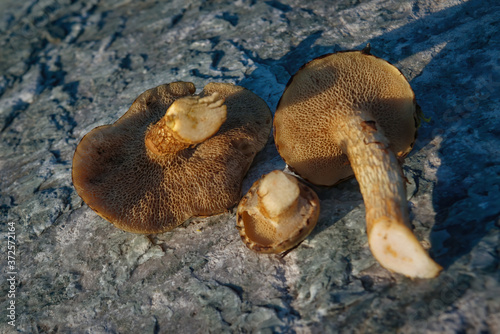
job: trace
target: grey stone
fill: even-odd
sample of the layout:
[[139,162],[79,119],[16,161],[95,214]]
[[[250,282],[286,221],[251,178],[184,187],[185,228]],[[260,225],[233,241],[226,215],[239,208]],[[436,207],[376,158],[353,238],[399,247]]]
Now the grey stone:
[[[345,332],[351,333],[431,333],[500,332],[500,100],[500,37],[499,4],[495,1],[426,0],[308,1],[131,1],[7,0],[0,3],[0,202],[2,241],[0,311],[0,332],[43,333],[200,333],[212,332],[307,333]],[[321,214],[317,227],[303,243],[284,257],[254,254],[243,245],[236,230],[234,209],[219,216],[193,219],[170,232],[155,236],[136,235],[119,230],[93,212],[77,195],[71,183],[71,158],[80,139],[92,128],[118,120],[140,93],[159,84],[181,80],[194,82],[199,91],[209,81],[231,82],[247,87],[265,100],[273,112],[289,78],[307,61],[326,53],[363,47],[370,42],[373,53],[397,65],[409,79],[428,121],[421,127],[416,145],[403,167],[409,181],[408,197],[414,231],[445,270],[433,280],[411,280],[385,270],[371,257],[365,233],[363,201],[354,178],[332,188],[314,187],[321,200]],[[242,186],[245,192],[263,173],[286,167],[271,141],[257,157]],[[7,235],[9,226],[16,226],[15,300],[8,295]],[[9,301],[16,300],[15,328],[7,323]]]

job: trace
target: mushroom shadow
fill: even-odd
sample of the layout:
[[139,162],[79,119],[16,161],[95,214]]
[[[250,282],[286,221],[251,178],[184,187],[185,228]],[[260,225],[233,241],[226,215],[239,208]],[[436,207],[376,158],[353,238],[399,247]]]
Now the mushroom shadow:
[[[500,157],[494,152],[499,143],[500,133],[500,120],[496,117],[491,117],[494,111],[493,99],[498,106],[500,93],[500,61],[498,57],[498,49],[494,49],[492,41],[500,42],[497,32],[500,26],[497,19],[495,29],[480,20],[500,9],[499,4],[492,1],[483,2],[474,0],[465,3],[452,13],[456,25],[476,22],[473,36],[448,42],[439,55],[433,58],[427,67],[443,68],[439,71],[434,71],[433,81],[437,83],[436,87],[423,87],[424,93],[430,96],[424,109],[425,113],[432,120],[430,124],[422,129],[423,142],[437,148],[438,162],[432,194],[432,199],[435,217],[430,236],[432,257],[446,269],[464,256],[469,254],[497,223],[500,215]],[[473,266],[487,267],[493,265],[495,261],[477,258],[471,260]],[[463,83],[470,76],[472,83]],[[488,46],[492,53],[488,54]],[[465,50],[457,54],[457,50]]]
[[[446,268],[457,259],[470,251],[484,236],[500,212],[500,201],[498,197],[499,181],[499,164],[486,157],[478,159],[474,150],[460,148],[462,136],[449,131],[450,120],[467,123],[468,136],[472,138],[475,129],[483,129],[487,140],[494,142],[499,135],[499,124],[480,125],[486,119],[479,114],[487,113],[484,105],[475,104],[474,110],[457,110],[447,113],[442,111],[452,108],[443,96],[454,95],[453,98],[461,99],[463,95],[458,93],[455,86],[460,74],[451,73],[446,68],[457,56],[457,49],[463,49],[462,43],[467,43],[471,49],[481,49],[492,36],[493,28],[478,40],[474,38],[463,39],[448,35],[451,29],[470,22],[477,22],[474,26],[479,29],[481,24],[481,17],[493,12],[491,7],[499,7],[492,1],[485,3],[478,0],[472,0],[430,14],[360,44],[353,49],[361,50],[369,42],[373,54],[395,64],[408,77],[425,116],[431,118],[431,122],[422,124],[415,146],[409,156],[413,156],[439,136],[443,138],[438,153],[440,161],[432,195],[433,208],[436,214],[430,235],[431,243],[430,255]],[[277,83],[284,85],[301,66],[317,57],[342,50],[339,45],[319,45],[314,43],[324,34],[320,29],[310,35],[279,59],[263,59],[237,43],[233,43],[254,61],[258,69],[238,83],[263,97],[268,96],[267,100],[274,113],[278,97],[269,95],[269,88],[261,84],[261,71],[272,71]],[[484,81],[489,82],[487,97],[498,96],[499,76],[499,66],[481,64],[482,58],[479,54],[463,61],[470,62],[463,70],[474,69],[483,75],[490,75]],[[410,69],[401,68],[398,63],[421,52],[438,49],[435,56],[417,73],[412,73]],[[356,192],[357,182],[345,182],[330,188],[313,186],[322,200],[333,197],[327,192],[339,192],[343,189]],[[333,225],[350,212],[346,210],[333,219],[321,215],[316,228],[311,234],[310,238]],[[440,68],[433,71],[435,85],[430,86],[418,77],[426,74],[426,68]],[[490,173],[492,178],[471,185],[471,173]],[[475,202],[489,206],[478,218]],[[471,91],[469,96],[473,97],[475,92]],[[271,140],[267,145],[275,145]],[[359,195],[359,204],[363,200]],[[413,9],[418,10],[417,3]],[[493,94],[493,87],[497,93]]]

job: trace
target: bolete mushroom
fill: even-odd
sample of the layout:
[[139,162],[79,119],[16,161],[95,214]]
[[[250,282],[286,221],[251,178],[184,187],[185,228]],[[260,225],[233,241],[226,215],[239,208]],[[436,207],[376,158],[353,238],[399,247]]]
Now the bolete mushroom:
[[401,72],[388,62],[372,55],[368,47],[361,51],[338,52],[317,58],[306,64],[291,78],[277,108],[274,121],[274,136],[276,145],[280,154],[293,171],[314,184],[329,186],[351,176],[353,172],[358,181],[365,205],[368,240],[372,253],[383,267],[410,277],[428,278],[437,276],[442,268],[431,259],[413,234],[410,225],[406,197],[404,178],[398,159],[404,158],[410,151],[415,141],[419,118],[414,92]]
[[127,112],[114,124],[97,127],[82,139],[75,152],[72,171],[73,183],[79,195],[98,214],[123,230],[138,233],[159,233],[170,230],[193,216],[206,216],[221,213],[238,203],[241,193],[241,183],[255,155],[267,142],[271,127],[271,113],[265,102],[249,90],[231,84],[209,83],[197,97],[193,83],[175,82],[144,91],[135,101]]
[[241,238],[247,247],[257,252],[266,253],[282,253],[296,246],[308,236],[315,226],[319,216],[319,200],[315,192],[296,178],[281,171],[276,170],[265,175],[254,183],[248,192],[239,203],[237,213],[237,225]]

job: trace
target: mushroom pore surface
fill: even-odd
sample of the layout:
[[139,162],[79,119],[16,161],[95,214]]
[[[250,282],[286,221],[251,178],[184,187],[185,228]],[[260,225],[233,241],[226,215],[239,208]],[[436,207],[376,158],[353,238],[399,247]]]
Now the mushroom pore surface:
[[[317,58],[303,66],[290,80],[278,106],[274,121],[276,145],[280,154],[293,171],[312,183],[320,185],[333,185],[353,175],[347,156],[342,149],[337,131],[347,118],[358,110],[370,111],[370,120],[375,121],[378,128],[382,129],[390,144],[390,149],[400,158],[407,156],[415,141],[418,119],[414,94],[408,82],[398,69],[384,60],[360,51],[350,51],[332,54]],[[367,128],[374,123],[366,123]]]
[[171,154],[157,154],[146,146],[145,137],[148,130],[161,119],[174,101],[194,94],[195,88],[192,83],[177,82],[159,86],[142,93],[123,116],[113,124],[95,128],[84,137],[76,149],[73,161],[73,183],[79,195],[98,214],[123,230],[139,233],[160,233],[174,228],[192,216],[209,215],[220,213],[235,205],[240,197],[241,182],[257,152],[262,149],[268,138],[271,125],[271,113],[265,102],[253,93],[241,87],[230,84],[212,83],[205,86],[200,96],[211,96],[215,93],[225,100],[227,118],[215,135],[196,145],[189,146]]

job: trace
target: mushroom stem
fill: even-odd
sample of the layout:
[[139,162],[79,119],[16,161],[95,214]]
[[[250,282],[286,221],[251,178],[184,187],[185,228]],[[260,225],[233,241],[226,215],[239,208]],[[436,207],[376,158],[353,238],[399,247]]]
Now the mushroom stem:
[[283,218],[292,212],[295,212],[299,198],[300,190],[296,179],[288,176],[283,173],[274,172],[268,174],[262,178],[260,185],[257,192],[262,211],[263,214],[272,219],[280,217]]
[[202,98],[198,96],[189,96],[178,99],[169,107],[162,119],[148,129],[145,138],[146,147],[153,153],[157,155],[171,154],[177,152],[190,146],[204,141],[214,135],[219,129],[226,119],[227,111],[224,101],[216,91],[213,94]]
[[395,155],[389,147],[389,142],[375,120],[366,113],[361,111],[356,114],[344,118],[337,129],[340,133],[339,145],[348,157],[362,193],[366,210],[367,235],[371,251],[380,264],[387,269],[411,277],[429,278],[436,277],[442,268],[432,260],[411,231],[407,206],[405,186],[401,168]]

